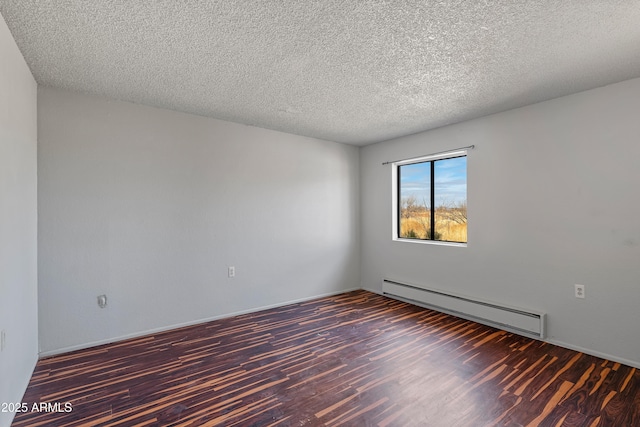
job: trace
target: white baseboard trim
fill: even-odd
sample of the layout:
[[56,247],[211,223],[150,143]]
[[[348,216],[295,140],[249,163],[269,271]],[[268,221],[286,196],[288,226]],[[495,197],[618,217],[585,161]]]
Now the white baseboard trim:
[[[39,357],[43,358],[111,343],[144,336],[200,324],[244,314],[252,313],[293,304],[354,291],[360,289],[380,295],[384,295],[381,290],[364,287],[359,288],[352,288],[284,302],[220,315],[188,322],[181,323],[134,333],[112,338],[44,352],[40,352]],[[640,369],[640,362],[618,357],[613,355],[592,350],[577,346],[553,339],[544,339],[547,343],[586,354],[626,365],[635,368]]]
[[[593,350],[570,344],[559,340],[551,339],[548,338],[543,341],[560,347],[579,352],[589,355],[616,362],[635,368],[640,369],[640,362],[618,357],[614,355],[609,354],[600,352]],[[367,291],[381,295],[385,296],[381,291],[364,287],[361,288]]]
[[622,358],[610,354],[604,353],[589,349],[584,348],[553,339],[546,339],[545,342],[561,347],[579,352],[611,361],[620,363],[634,368],[640,369],[640,362]]
[[360,289],[361,288],[350,288],[346,289],[298,299],[259,307],[210,317],[166,326],[133,333],[120,336],[62,348],[48,351],[42,351],[38,354],[40,359],[75,351],[126,340],[145,336],[196,325],[222,319],[250,313],[254,313],[270,309],[298,303],[305,302],[325,297],[342,294]]

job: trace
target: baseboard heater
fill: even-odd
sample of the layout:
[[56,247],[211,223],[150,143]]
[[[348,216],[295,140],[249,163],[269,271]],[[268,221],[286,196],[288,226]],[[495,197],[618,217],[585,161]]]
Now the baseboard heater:
[[382,290],[384,295],[420,306],[442,312],[473,321],[537,339],[545,339],[545,314],[499,304],[437,290],[400,282],[384,278]]

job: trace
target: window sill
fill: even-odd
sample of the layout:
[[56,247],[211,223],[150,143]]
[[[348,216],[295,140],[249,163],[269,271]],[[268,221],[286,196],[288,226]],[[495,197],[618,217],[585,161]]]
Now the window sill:
[[409,239],[399,238],[395,237],[392,241],[427,245],[445,246],[456,247],[467,247],[468,243],[448,242],[431,240]]

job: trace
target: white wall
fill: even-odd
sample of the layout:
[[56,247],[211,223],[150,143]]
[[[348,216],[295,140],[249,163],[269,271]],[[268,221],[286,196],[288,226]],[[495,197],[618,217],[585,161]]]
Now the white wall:
[[[38,356],[37,285],[37,132],[36,83],[5,23],[0,15],[0,265],[0,329],[6,333],[5,348],[0,354],[0,402],[20,402],[30,378]],[[0,411],[0,426],[9,426],[15,414]]]
[[[38,94],[39,158],[39,276],[40,344],[44,355],[159,329],[359,287],[359,155],[356,147],[313,139],[139,105],[108,100],[40,86]],[[108,295],[108,307],[100,310],[95,298],[102,293]],[[237,278],[227,279],[227,265],[235,265]]]
[[[365,147],[361,150],[362,286],[380,292],[382,278],[387,277],[548,313],[549,341],[640,366],[640,197],[640,78],[443,128]],[[464,146],[477,145],[468,155],[468,209],[469,215],[468,248],[397,242],[391,241],[391,165],[381,166],[382,161],[401,159]],[[573,298],[575,283],[586,285],[586,300]]]

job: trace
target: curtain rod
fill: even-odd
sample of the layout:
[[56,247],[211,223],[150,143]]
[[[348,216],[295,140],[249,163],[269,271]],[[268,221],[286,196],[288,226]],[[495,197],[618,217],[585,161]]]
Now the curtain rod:
[[[466,149],[474,149],[476,145],[469,145],[471,146],[462,147],[454,149],[438,152],[420,156],[416,156],[416,158],[426,157],[453,152]],[[382,165],[385,165],[403,161],[410,159],[403,159],[401,160],[396,160],[383,162]]]

